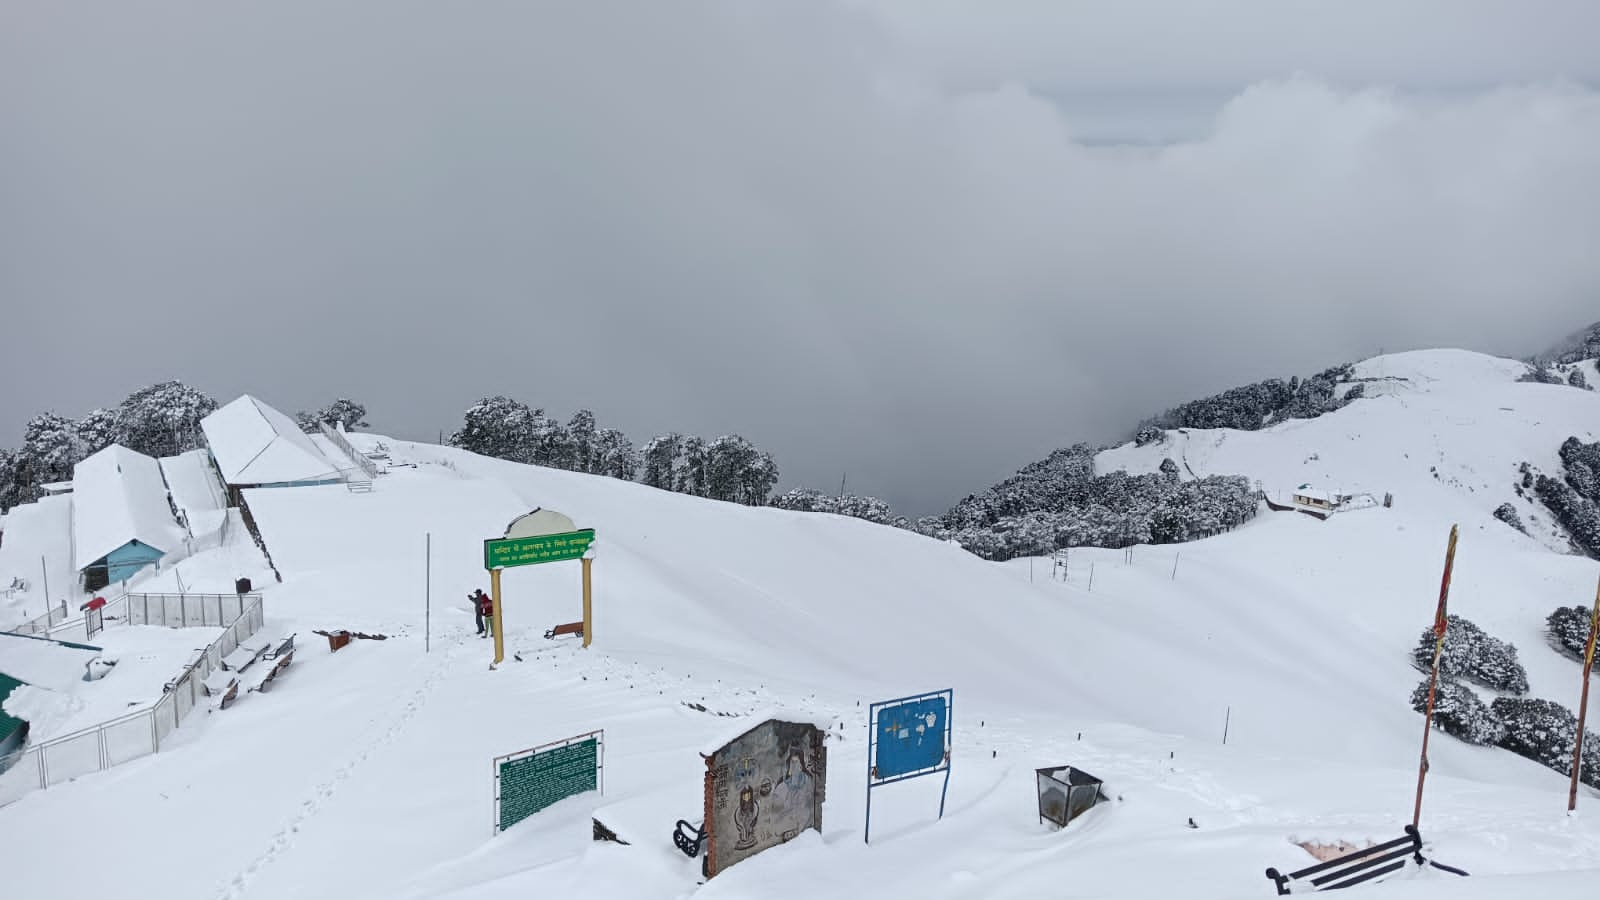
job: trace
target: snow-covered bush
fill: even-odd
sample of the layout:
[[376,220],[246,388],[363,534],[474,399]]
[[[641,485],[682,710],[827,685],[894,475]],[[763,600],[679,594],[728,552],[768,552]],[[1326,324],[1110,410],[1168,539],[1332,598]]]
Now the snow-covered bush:
[[1588,389],[1588,385],[1586,377],[1582,369],[1578,368],[1574,368],[1568,373],[1567,383],[1571,386],[1582,389]]
[[1526,530],[1515,507],[1509,501],[1498,506],[1493,513],[1494,518],[1514,528],[1520,532],[1526,533]]
[[[1515,647],[1488,634],[1476,624],[1456,615],[1448,615],[1448,624],[1440,666],[1441,673],[1452,678],[1461,678],[1495,690],[1519,695],[1528,692],[1527,676],[1518,659]],[[1418,668],[1425,670],[1431,668],[1435,642],[1434,631],[1430,628],[1424,631],[1413,653],[1413,659]]]
[[1568,531],[1576,548],[1600,559],[1600,512],[1595,503],[1587,499],[1565,482],[1539,474],[1534,481],[1534,492],[1560,524]]
[[1182,404],[1141,424],[1135,435],[1136,443],[1147,430],[1187,428],[1231,428],[1241,430],[1256,430],[1282,420],[1311,418],[1336,410],[1362,396],[1364,385],[1356,384],[1340,396],[1337,387],[1353,380],[1353,364],[1342,364],[1306,378],[1271,379],[1231,389],[1219,394]]
[[1585,444],[1574,436],[1570,436],[1561,446],[1558,452],[1566,470],[1567,482],[1578,494],[1591,501],[1600,501],[1600,442]]
[[1566,654],[1580,660],[1586,648],[1591,624],[1591,610],[1581,606],[1559,607],[1547,617],[1547,630],[1552,646]]
[[[1558,771],[1570,775],[1577,730],[1576,716],[1561,704],[1542,699],[1501,697],[1492,702],[1491,709],[1502,721],[1505,731],[1497,745]],[[1600,737],[1586,728],[1580,781],[1600,789]]]
[[[1504,737],[1505,727],[1498,715],[1467,686],[1451,680],[1441,678],[1437,686],[1434,709],[1434,726],[1455,737],[1474,745],[1497,744]],[[1418,684],[1411,697],[1412,708],[1419,713],[1426,713],[1429,679],[1425,678]]]

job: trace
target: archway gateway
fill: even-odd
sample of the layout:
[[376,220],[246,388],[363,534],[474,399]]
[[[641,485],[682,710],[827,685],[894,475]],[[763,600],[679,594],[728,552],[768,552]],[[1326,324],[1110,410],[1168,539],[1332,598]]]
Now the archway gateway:
[[484,566],[490,573],[493,620],[494,666],[504,660],[504,624],[500,574],[506,568],[579,559],[582,566],[582,645],[588,648],[592,639],[592,604],[591,571],[595,533],[593,529],[576,529],[572,519],[553,510],[537,509],[509,523],[502,538],[484,540]]

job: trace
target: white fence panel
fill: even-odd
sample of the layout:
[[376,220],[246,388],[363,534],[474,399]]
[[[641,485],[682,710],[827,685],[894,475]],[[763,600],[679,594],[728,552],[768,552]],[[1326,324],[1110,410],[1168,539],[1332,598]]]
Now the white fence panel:
[[44,765],[47,785],[54,785],[101,770],[100,734],[97,729],[40,745],[40,750],[44,755]]
[[156,752],[152,713],[147,711],[142,714],[107,724],[103,729],[107,766],[114,766]]
[[31,748],[18,755],[8,769],[0,774],[0,807],[10,803],[32,791],[44,787],[42,772],[40,768],[41,754],[35,749]]
[[176,696],[169,691],[156,705],[152,710],[156,735],[157,749],[177,726],[178,722],[176,715]]

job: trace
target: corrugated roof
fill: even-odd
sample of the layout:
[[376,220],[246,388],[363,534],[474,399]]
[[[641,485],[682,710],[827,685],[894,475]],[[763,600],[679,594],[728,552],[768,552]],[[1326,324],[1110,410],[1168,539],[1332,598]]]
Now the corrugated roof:
[[74,567],[80,570],[135,539],[165,554],[181,546],[184,535],[172,514],[159,464],[155,459],[119,445],[111,445],[75,465],[71,498]]
[[25,683],[0,671],[0,745],[4,744],[5,740],[23,724],[23,720],[5,713],[4,708],[5,701],[12,691]]
[[225,482],[231,485],[271,484],[336,479],[342,477],[339,468],[322,454],[308,436],[287,416],[250,395],[244,395],[207,416],[201,423],[211,452],[217,463]]
[[84,676],[87,662],[100,654],[101,650],[90,645],[55,641],[42,637],[0,633],[0,672],[31,685],[62,692],[71,692]]

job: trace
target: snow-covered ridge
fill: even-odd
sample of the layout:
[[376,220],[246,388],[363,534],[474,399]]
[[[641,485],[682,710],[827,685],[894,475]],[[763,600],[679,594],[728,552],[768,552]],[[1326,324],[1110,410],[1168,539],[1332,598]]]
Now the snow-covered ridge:
[[[1421,724],[1407,703],[1417,677],[1408,653],[1432,618],[1446,534],[1461,525],[1451,609],[1519,648],[1532,696],[1576,704],[1577,664],[1543,644],[1544,615],[1591,598],[1600,565],[1552,550],[1493,519],[1523,459],[1554,472],[1560,440],[1600,426],[1595,393],[1514,380],[1523,369],[1478,354],[1422,353],[1370,360],[1356,370],[1389,386],[1334,413],[1253,432],[1177,430],[1162,444],[1101,452],[1096,468],[1154,472],[1168,455],[1202,474],[1249,472],[1269,491],[1306,484],[1394,493],[1395,504],[1327,519],[1265,512],[1230,533],[1184,545],[1070,551],[1063,582],[1048,559],[987,563],[943,541],[839,516],[725,504],[611,479],[486,459],[454,449],[352,434],[359,450],[385,443],[392,465],[365,494],[338,485],[249,491],[248,500],[285,582],[266,587],[267,628],[301,634],[301,651],[273,691],[187,725],[180,748],[0,807],[0,833],[18,895],[222,897],[681,897],[691,892],[775,900],[888,891],[943,900],[1050,895],[1065,884],[1092,896],[1240,897],[1270,892],[1261,869],[1308,864],[1298,840],[1389,840],[1409,817]],[[1398,896],[1449,897],[1575,885],[1600,866],[1600,821],[1564,817],[1565,779],[1512,754],[1435,736],[1422,827],[1434,856],[1475,873],[1465,882],[1419,879],[1384,889]],[[700,888],[697,866],[669,844],[672,821],[701,815],[706,747],[774,709],[832,724],[824,829],[739,864]],[[485,583],[481,542],[531,507],[555,508],[596,531],[593,647],[542,639],[545,627],[577,618],[581,597],[576,563],[512,569],[503,576],[508,662],[489,670],[490,641],[476,638],[465,595]],[[913,781],[874,793],[872,845],[863,844],[866,706],[873,701],[946,688],[954,689],[952,774],[945,818],[935,824],[939,784]],[[493,837],[490,762],[496,755],[604,727],[606,797],[577,796]],[[1106,780],[1110,801],[1060,833],[1036,824],[1033,768],[1070,763]],[[161,573],[148,589],[228,590],[244,561],[206,550]],[[627,846],[591,842],[593,809],[620,804],[648,810],[657,830]],[[59,838],[88,819],[119,838],[96,846],[96,866],[74,865],[82,850]],[[330,653],[311,630],[337,627],[389,635]],[[172,842],[202,849],[172,864]]]

